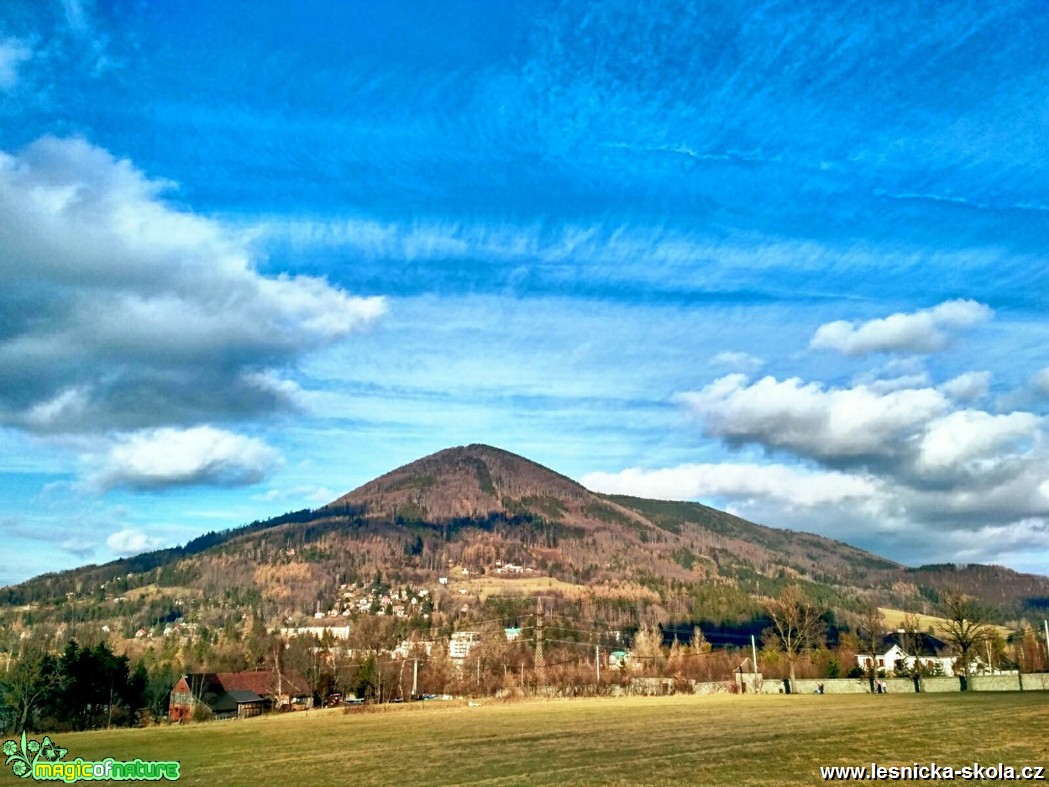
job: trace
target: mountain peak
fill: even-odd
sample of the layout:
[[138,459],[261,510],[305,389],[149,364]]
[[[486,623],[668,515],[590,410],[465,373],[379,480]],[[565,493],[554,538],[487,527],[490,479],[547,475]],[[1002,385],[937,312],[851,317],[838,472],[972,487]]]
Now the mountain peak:
[[369,482],[334,501],[328,507],[363,506],[369,515],[401,516],[436,521],[506,512],[508,503],[528,498],[561,500],[589,496],[589,492],[578,483],[543,466],[505,450],[484,444],[472,444],[442,450],[400,467]]

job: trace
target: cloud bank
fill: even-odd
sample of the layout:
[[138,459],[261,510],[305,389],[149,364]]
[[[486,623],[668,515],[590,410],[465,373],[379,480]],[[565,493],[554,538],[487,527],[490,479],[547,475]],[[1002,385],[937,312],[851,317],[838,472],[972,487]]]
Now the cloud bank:
[[250,236],[166,202],[161,195],[174,189],[171,183],[148,178],[133,165],[84,140],[43,137],[15,155],[0,152],[0,363],[5,380],[0,392],[0,424],[47,437],[77,436],[78,444],[91,446],[83,458],[84,487],[101,491],[117,487],[144,490],[192,484],[231,485],[256,483],[277,463],[277,451],[255,440],[209,426],[214,422],[242,423],[296,407],[302,398],[296,384],[281,374],[309,352],[332,344],[368,326],[387,311],[384,298],[354,296],[318,277],[259,274],[249,252]]
[[[1046,442],[1045,415],[1019,410],[996,412],[976,406],[990,393],[991,373],[984,371],[967,371],[936,386],[928,373],[895,362],[846,386],[769,375],[753,381],[742,373],[724,375],[699,389],[674,396],[699,425],[703,435],[738,451],[759,451],[782,461],[679,465],[660,469],[628,468],[616,473],[590,473],[582,481],[596,490],[662,498],[707,500],[758,521],[820,532],[881,552],[961,561],[1049,549],[1049,449]],[[879,350],[918,351],[946,347],[948,329],[971,326],[990,317],[987,308],[970,301],[951,301],[929,310],[860,323],[828,323],[817,332],[829,347],[832,334],[841,352],[862,354]],[[929,330],[945,332],[930,340]]]
[[0,422],[36,432],[64,433],[193,424],[219,419],[252,417],[287,406],[279,390],[260,382],[260,373],[292,363],[303,353],[338,340],[376,320],[387,308],[382,297],[357,298],[321,279],[304,276],[264,276],[257,272],[247,251],[247,238],[229,232],[217,222],[174,208],[159,198],[172,184],[148,179],[130,164],[82,140],[45,137],[16,155],[0,154],[0,233],[6,240],[0,256],[0,361],[6,381],[0,396]]

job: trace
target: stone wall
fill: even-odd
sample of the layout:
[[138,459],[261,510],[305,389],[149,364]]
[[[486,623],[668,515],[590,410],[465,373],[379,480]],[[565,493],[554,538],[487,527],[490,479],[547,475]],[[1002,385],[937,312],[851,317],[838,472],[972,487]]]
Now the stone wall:
[[[1012,674],[1014,675],[974,676],[970,677],[972,691],[1017,691],[1021,690],[1020,675]],[[1033,684],[1030,689],[1036,688]],[[1029,688],[1026,684],[1023,688]],[[1037,677],[1032,675],[1031,678]]]
[[[738,683],[731,681],[723,682],[696,682],[693,687],[693,692],[698,695],[725,694],[738,692]],[[748,685],[747,688],[748,693],[752,693],[752,687]]]
[[825,694],[845,694],[868,693],[869,686],[866,680],[852,679],[827,679],[823,680],[809,679],[797,679],[795,683],[795,692],[799,694],[810,694],[817,693],[818,686],[822,683]]
[[[980,675],[970,677],[972,691],[1021,691],[1020,679],[1024,691],[1044,690],[1049,691],[1049,673],[1035,673],[1037,674],[984,676]],[[870,693],[869,683],[866,678],[854,679],[799,679],[795,681],[795,694],[814,694],[821,683],[825,694],[857,694]],[[955,676],[921,678],[921,691],[928,693],[961,692],[961,679]],[[888,693],[915,693],[914,681],[910,678],[883,678]],[[760,683],[760,693],[770,694],[785,693],[784,681],[780,679],[767,679]]]
[[[629,695],[656,696],[683,693],[706,695],[734,693],[786,694],[785,680],[778,678],[763,678],[761,674],[736,673],[733,680],[714,682],[675,681],[663,678],[635,678],[625,685],[612,687],[606,692],[616,696]],[[1041,690],[1049,692],[1049,672],[1021,675],[979,675],[970,677],[971,691],[1016,691],[1021,689],[1027,691]],[[824,694],[870,694],[868,678],[843,679],[799,679],[795,681],[794,694],[815,694],[822,683]],[[955,676],[921,678],[921,691],[927,693],[961,692],[961,679]],[[890,678],[882,680],[889,694],[910,694],[915,692],[914,680],[910,678]]]
[[1031,674],[1023,674],[1022,677],[1023,690],[1049,690],[1049,673],[1035,673]]
[[956,692],[961,691],[961,685],[958,677],[942,676],[944,677],[926,677],[922,679],[922,692],[929,693]]
[[912,678],[891,678],[883,680],[887,692],[892,693],[915,693],[915,686]]

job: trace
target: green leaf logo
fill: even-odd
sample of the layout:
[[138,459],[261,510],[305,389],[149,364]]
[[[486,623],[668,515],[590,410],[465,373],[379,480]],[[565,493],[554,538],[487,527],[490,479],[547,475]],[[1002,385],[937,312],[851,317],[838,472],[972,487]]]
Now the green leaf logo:
[[32,776],[33,767],[37,761],[60,762],[69,750],[60,747],[46,735],[42,742],[28,739],[24,730],[19,741],[9,740],[4,742],[2,748],[3,754],[6,758],[4,764],[10,765],[15,776],[25,778]]

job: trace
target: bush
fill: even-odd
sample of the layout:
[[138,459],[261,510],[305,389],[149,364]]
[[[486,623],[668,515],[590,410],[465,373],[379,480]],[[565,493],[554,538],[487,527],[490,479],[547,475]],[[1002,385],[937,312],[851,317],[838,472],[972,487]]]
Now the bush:
[[214,715],[210,707],[208,707],[204,702],[198,702],[193,706],[192,717],[193,722],[207,722],[212,720]]

